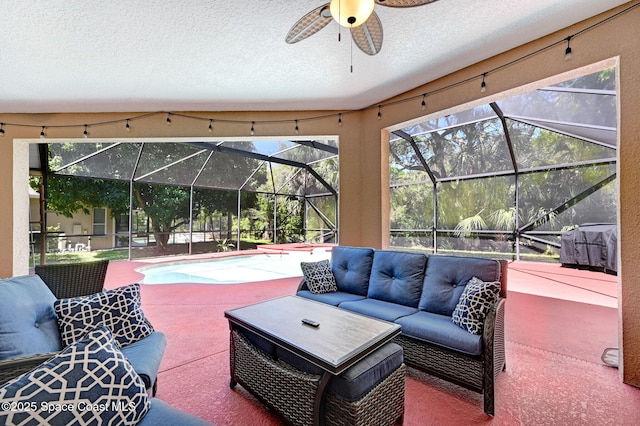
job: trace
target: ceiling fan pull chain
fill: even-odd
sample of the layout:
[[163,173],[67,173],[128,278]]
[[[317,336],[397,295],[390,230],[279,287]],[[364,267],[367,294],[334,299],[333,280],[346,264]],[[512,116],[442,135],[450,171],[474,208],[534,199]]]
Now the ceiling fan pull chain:
[[[341,2],[339,2],[338,5],[338,22],[340,22],[341,18]],[[338,40],[340,43],[341,39],[341,25],[338,25],[339,32],[338,33]]]
[[350,52],[350,60],[351,64],[350,65],[350,70],[352,74],[353,72],[353,43],[354,45],[353,37],[351,37]]

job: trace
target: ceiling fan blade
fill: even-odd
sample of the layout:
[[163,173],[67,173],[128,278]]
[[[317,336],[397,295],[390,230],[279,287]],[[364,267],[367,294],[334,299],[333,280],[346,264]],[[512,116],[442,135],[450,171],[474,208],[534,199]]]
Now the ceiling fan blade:
[[381,22],[375,11],[374,11],[370,17],[361,25],[351,29],[351,34],[354,41],[360,50],[369,55],[375,55],[380,52],[383,40],[383,31]]
[[434,2],[438,0],[375,0],[375,3],[382,6],[401,8],[411,7],[425,5]]
[[328,3],[313,10],[305,15],[292,26],[285,39],[287,43],[292,44],[300,41],[314,34],[326,26],[332,19],[329,9],[329,3]]

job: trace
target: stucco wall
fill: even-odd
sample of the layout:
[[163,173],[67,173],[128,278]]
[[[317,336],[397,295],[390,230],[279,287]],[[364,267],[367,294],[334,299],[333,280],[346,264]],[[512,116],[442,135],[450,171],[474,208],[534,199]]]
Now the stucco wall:
[[[216,112],[191,114],[219,119],[242,120],[246,123],[222,123],[216,127],[215,136],[249,136],[250,127],[245,121],[277,120],[281,122],[256,125],[256,136],[285,136],[293,134],[293,124],[281,121],[300,119],[300,136],[338,135],[340,139],[340,244],[385,247],[388,241],[388,128],[425,115],[437,116],[465,105],[499,99],[523,86],[538,85],[540,81],[562,74],[571,79],[574,71],[586,67],[617,66],[619,78],[619,177],[619,240],[620,324],[623,367],[621,371],[625,382],[640,386],[640,264],[637,260],[636,243],[640,237],[640,217],[635,209],[640,203],[637,187],[640,180],[640,119],[640,19],[640,7],[584,32],[572,40],[573,58],[568,61],[564,59],[564,43],[549,49],[542,49],[597,23],[636,2],[624,6],[437,80],[390,100],[382,100],[382,118],[377,120],[377,105],[369,109],[343,115],[343,125],[338,127],[336,117],[304,121],[304,117],[314,117],[331,113],[326,111],[288,112]],[[136,114],[63,114],[29,115],[0,114],[0,122],[32,124],[34,128],[5,126],[6,135],[0,146],[0,196],[4,202],[0,206],[0,253],[0,277],[26,272],[28,215],[27,211],[28,201],[23,182],[28,172],[25,142],[15,139],[38,138],[41,126],[79,124],[77,128],[48,128],[48,138],[80,138],[83,123],[94,123],[127,118]],[[123,122],[91,127],[89,136],[101,138],[210,136],[201,121],[175,118],[171,127],[166,126],[164,114],[131,122],[132,132],[125,132]],[[495,69],[487,77],[487,92],[480,93],[480,78],[459,85],[458,83]],[[420,109],[420,93],[438,91],[427,98],[429,107],[426,112]],[[504,65],[524,56],[528,58],[508,66]],[[410,102],[394,102],[411,97],[418,97]],[[440,91],[436,90],[453,85],[450,89]]]

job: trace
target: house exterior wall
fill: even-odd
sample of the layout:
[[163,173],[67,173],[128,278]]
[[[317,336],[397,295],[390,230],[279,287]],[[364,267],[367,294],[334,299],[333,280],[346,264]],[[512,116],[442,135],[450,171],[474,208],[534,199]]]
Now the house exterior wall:
[[[93,228],[94,221],[93,212],[89,215],[79,211],[71,218],[66,217],[50,211],[46,212],[46,223],[48,227],[55,227],[57,232],[61,233],[57,240],[57,246],[59,251],[68,250],[96,250],[114,248],[115,220],[109,216],[109,210],[106,208],[106,234],[97,236]],[[30,206],[30,217],[32,222],[40,220],[40,212],[39,199],[31,197],[29,202]],[[39,226],[34,226],[33,229],[39,229]],[[49,239],[53,238],[49,235]]]
[[[640,219],[636,207],[640,202],[637,186],[640,181],[640,119],[640,47],[640,7],[599,25],[594,25],[638,0],[441,78],[380,103],[390,105],[383,109],[381,119],[377,120],[377,106],[343,115],[343,126],[338,126],[330,111],[265,111],[188,113],[193,116],[216,117],[220,120],[236,120],[216,126],[215,137],[250,137],[250,129],[246,122],[273,121],[256,128],[256,136],[280,136],[293,134],[289,120],[300,119],[299,137],[318,135],[338,135],[340,143],[340,189],[339,224],[341,244],[384,248],[388,243],[389,217],[388,128],[419,118],[431,118],[479,103],[500,99],[515,90],[561,75],[571,78],[586,67],[616,66],[618,74],[619,104],[618,182],[619,280],[621,375],[626,383],[640,386],[640,264],[637,260],[637,242],[640,237]],[[136,114],[106,113],[102,114],[0,114],[0,122],[33,125],[33,128],[5,126],[5,139],[14,143],[0,143],[0,181],[13,184],[0,186],[0,233],[4,236],[0,241],[0,276],[4,277],[27,272],[27,219],[28,202],[23,183],[28,173],[27,138],[37,142],[40,126],[79,124],[79,128],[48,127],[48,138],[77,138],[83,123],[123,121]],[[165,116],[157,115],[132,124],[132,131],[126,134],[123,123],[115,122],[91,129],[92,138],[159,138],[207,136],[206,126],[194,127],[193,121],[176,119],[170,128],[164,122]],[[569,61],[564,59],[565,44],[544,48],[588,28],[571,42],[574,57]],[[495,69],[487,77],[487,91],[481,94],[479,74]],[[420,109],[421,93],[430,92],[428,112]],[[393,102],[414,97],[413,102]],[[326,117],[307,121],[304,117]],[[526,60],[514,61],[526,56]],[[444,87],[451,88],[433,92]]]

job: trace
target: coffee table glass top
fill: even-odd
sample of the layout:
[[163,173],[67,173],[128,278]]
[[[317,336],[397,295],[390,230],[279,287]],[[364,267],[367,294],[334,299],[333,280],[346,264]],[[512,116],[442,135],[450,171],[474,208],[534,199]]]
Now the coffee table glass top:
[[[248,329],[289,350],[334,374],[339,374],[351,365],[356,358],[361,359],[363,354],[372,352],[400,333],[400,326],[396,324],[355,313],[329,305],[296,296],[286,296],[227,311],[224,315],[233,323]],[[302,319],[309,319],[320,324],[316,327],[304,324]]]

